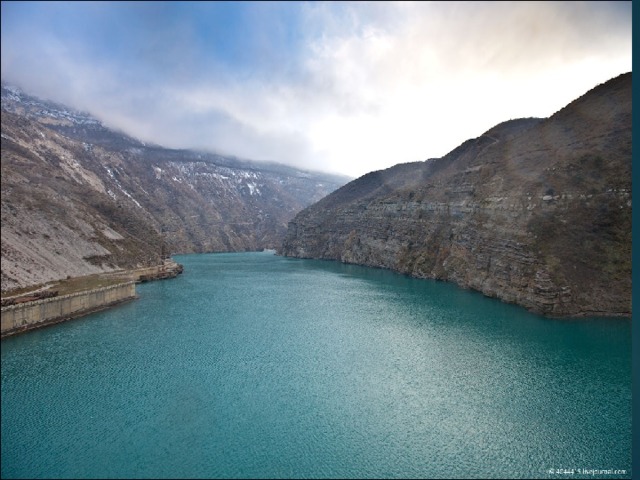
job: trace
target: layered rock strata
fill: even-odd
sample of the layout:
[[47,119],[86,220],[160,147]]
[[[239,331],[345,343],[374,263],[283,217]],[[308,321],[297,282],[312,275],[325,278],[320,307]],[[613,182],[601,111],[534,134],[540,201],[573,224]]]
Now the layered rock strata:
[[287,236],[278,252],[286,256],[327,259],[389,269],[416,277],[447,280],[548,316],[631,315],[631,164],[632,131],[631,72],[601,84],[547,119],[524,119],[508,121],[467,142],[440,159],[400,165],[366,175],[346,185],[298,214],[289,224]]

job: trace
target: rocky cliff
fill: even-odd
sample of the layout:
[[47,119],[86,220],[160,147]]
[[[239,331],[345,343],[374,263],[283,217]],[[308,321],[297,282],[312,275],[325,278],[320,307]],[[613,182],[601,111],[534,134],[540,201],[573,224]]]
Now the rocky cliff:
[[288,233],[278,253],[289,256],[328,259],[390,269],[417,277],[447,280],[549,316],[611,315],[629,316],[631,312],[631,250],[632,76],[629,72],[596,87],[547,119],[524,119],[507,121],[466,142],[442,158],[401,165],[364,175],[299,213],[289,224]]
[[162,257],[172,253],[240,251],[274,248],[282,242],[289,221],[299,211],[347,182],[348,178],[300,170],[282,165],[247,161],[204,152],[168,149],[143,143],[107,128],[89,115],[28,95],[14,87],[2,85],[1,179],[2,291],[60,279],[119,269],[158,265]]

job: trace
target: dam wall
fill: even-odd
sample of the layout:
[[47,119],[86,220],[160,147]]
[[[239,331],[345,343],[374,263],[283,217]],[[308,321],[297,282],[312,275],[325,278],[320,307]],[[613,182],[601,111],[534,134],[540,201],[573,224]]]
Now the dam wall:
[[97,311],[122,302],[132,299],[136,297],[135,283],[133,281],[96,289],[9,306],[1,308],[1,336],[3,337],[23,331],[59,322]]

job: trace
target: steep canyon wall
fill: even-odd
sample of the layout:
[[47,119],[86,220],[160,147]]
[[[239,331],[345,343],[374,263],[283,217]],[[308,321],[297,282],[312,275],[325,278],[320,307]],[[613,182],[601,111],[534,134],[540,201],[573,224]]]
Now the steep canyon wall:
[[630,72],[597,87],[547,119],[520,119],[506,122],[463,144],[443,158],[396,166],[358,178],[294,217],[279,253],[287,256],[328,259],[390,269],[417,277],[446,280],[551,316],[631,315],[631,76]]

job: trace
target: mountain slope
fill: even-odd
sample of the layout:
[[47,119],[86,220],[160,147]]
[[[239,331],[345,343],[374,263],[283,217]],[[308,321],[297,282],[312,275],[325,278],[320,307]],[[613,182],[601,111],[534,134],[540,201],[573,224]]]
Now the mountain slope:
[[391,269],[417,277],[447,280],[547,315],[631,315],[631,73],[626,73],[593,89],[547,119],[522,119],[501,123],[477,138],[469,140],[442,158],[402,165],[360,177],[298,214],[292,222],[279,253],[289,256],[330,259]]
[[2,85],[2,200],[2,291],[62,278],[118,269],[158,264],[164,253],[241,251],[274,248],[281,243],[288,221],[299,211],[346,182],[348,178],[297,169],[277,164],[246,161],[210,153],[168,149],[143,143],[107,128],[89,115],[24,94],[14,87]]

